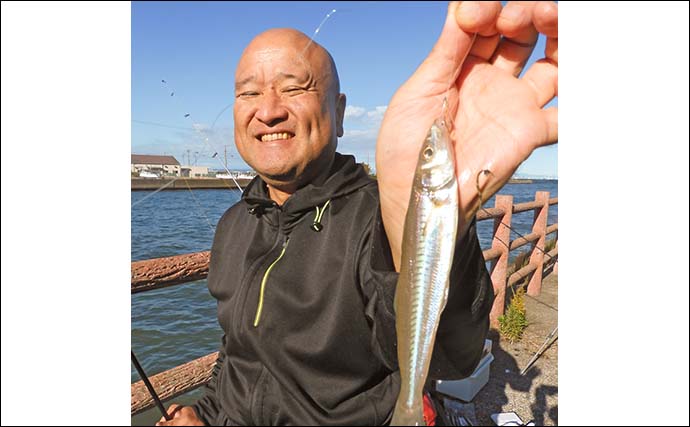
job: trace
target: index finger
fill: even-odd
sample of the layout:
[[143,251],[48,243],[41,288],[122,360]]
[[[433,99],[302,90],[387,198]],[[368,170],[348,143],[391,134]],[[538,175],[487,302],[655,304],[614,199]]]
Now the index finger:
[[470,33],[477,33],[482,36],[492,36],[497,34],[496,25],[496,21],[501,11],[501,5],[499,1],[462,1],[455,12],[455,17],[458,24],[463,31]]

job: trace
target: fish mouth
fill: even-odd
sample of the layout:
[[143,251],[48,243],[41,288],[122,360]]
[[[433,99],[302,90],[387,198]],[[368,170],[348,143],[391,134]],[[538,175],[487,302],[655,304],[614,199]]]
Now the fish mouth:
[[275,131],[273,132],[261,133],[256,135],[255,137],[258,141],[262,142],[266,142],[283,141],[291,139],[296,135],[289,131]]

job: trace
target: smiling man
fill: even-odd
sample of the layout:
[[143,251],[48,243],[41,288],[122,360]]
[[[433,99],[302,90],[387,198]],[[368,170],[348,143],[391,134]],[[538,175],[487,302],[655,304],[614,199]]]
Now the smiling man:
[[343,135],[343,118],[345,107],[345,95],[340,93],[338,77],[335,64],[329,54],[320,46],[311,42],[305,35],[294,30],[268,30],[252,41],[243,54],[236,71],[236,99],[234,111],[235,139],[238,150],[243,159],[261,175],[268,186],[271,197],[281,204],[298,189],[313,180],[322,171],[327,171],[333,161],[338,137]]
[[[541,108],[557,93],[557,7],[553,4],[512,4],[463,2],[450,4],[447,19],[436,46],[412,77],[396,92],[385,115],[377,143],[378,182],[371,179],[353,157],[337,154],[337,138],[342,135],[346,97],[340,93],[336,65],[326,50],[295,29],[272,29],[257,36],[244,51],[235,75],[235,141],[242,158],[259,173],[243,193],[242,200],[223,215],[215,233],[208,281],[209,291],[218,301],[218,319],[224,332],[220,354],[204,397],[191,407],[171,406],[172,420],[157,425],[380,425],[389,423],[400,387],[393,302],[401,255],[402,230],[416,161],[424,136],[446,100],[455,126],[452,134],[458,180],[460,220],[447,304],[439,326],[429,373],[430,378],[457,379],[470,375],[480,358],[494,294],[476,234],[474,218],[479,198],[473,177],[486,168],[492,170],[491,179],[482,182],[484,199],[495,193],[536,147],[557,141],[557,114]],[[546,57],[517,79],[536,41],[538,30],[548,36]]]

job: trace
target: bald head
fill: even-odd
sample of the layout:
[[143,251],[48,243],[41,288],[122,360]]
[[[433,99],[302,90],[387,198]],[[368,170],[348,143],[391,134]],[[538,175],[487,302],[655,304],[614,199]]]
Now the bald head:
[[274,28],[259,34],[246,47],[239,62],[236,72],[236,84],[251,76],[240,76],[239,74],[247,67],[248,63],[252,65],[259,61],[271,61],[284,49],[289,49],[293,52],[292,59],[297,66],[304,68],[313,77],[327,82],[326,86],[336,94],[340,93],[339,78],[334,60],[328,51],[305,34],[297,30],[289,28]]

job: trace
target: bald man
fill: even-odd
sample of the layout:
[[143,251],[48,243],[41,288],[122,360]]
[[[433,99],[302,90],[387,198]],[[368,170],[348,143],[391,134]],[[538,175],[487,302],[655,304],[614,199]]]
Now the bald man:
[[[454,122],[453,138],[460,195],[460,221],[447,305],[440,322],[429,374],[430,378],[459,379],[471,374],[480,358],[494,294],[476,234],[474,217],[480,196],[473,176],[487,168],[493,173],[481,182],[483,199],[495,194],[536,147],[557,141],[557,111],[541,108],[557,94],[557,7],[552,4],[512,4],[463,2],[450,4],[443,31],[433,51],[390,101],[377,142],[377,184],[352,157],[336,153],[338,137],[342,136],[346,97],[340,93],[336,65],[326,50],[295,29],[273,29],[260,34],[246,47],[235,73],[235,141],[240,155],[259,174],[243,192],[242,200],[227,211],[219,221],[212,248],[208,287],[218,302],[218,319],[224,332],[219,357],[203,398],[190,407],[171,405],[172,420],[157,425],[388,425],[400,387],[393,302],[401,255],[402,230],[416,161],[423,138],[447,97]],[[546,57],[518,78],[540,31],[548,36]]]

